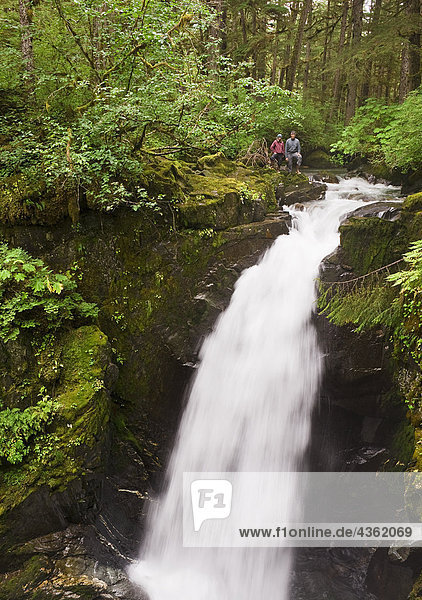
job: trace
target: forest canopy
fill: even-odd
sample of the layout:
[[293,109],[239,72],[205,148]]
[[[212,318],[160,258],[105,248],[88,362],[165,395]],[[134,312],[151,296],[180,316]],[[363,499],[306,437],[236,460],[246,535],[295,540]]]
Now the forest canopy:
[[[352,0],[341,2],[334,0],[185,0],[4,0],[0,12],[0,96],[1,116],[0,175],[6,178],[22,174],[29,180],[42,177],[48,187],[70,178],[100,198],[108,195],[123,201],[135,193],[133,184],[141,174],[143,159],[153,156],[189,158],[222,150],[230,159],[240,157],[255,140],[270,139],[280,131],[285,137],[293,127],[298,131],[305,152],[316,148],[331,149],[349,158],[357,154],[406,170],[417,166],[422,158],[419,136],[422,108],[420,87],[420,0]],[[404,133],[409,145],[398,143]]]

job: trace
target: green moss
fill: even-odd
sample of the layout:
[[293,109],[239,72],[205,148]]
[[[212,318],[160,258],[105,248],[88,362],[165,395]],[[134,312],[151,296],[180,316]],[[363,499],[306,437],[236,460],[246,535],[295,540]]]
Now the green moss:
[[149,161],[144,167],[142,184],[152,196],[164,195],[167,199],[173,199],[183,200],[190,189],[188,177],[192,172],[191,168],[186,164],[181,161],[171,161],[167,159],[157,157]]
[[415,449],[415,428],[407,421],[403,421],[397,431],[393,439],[391,450],[395,460],[398,464],[396,465],[397,469],[401,471],[405,469],[412,459]]
[[399,259],[408,247],[407,237],[399,221],[393,222],[374,217],[359,217],[350,219],[340,227],[341,245],[344,250],[347,262],[357,274],[364,274],[390,263]]
[[204,156],[198,159],[198,168],[202,170],[212,170],[213,173],[217,172],[220,174],[228,174],[233,171],[234,163],[225,158],[224,154],[219,151],[217,154]]
[[[38,441],[39,450],[18,467],[3,467],[1,473],[0,494],[2,500],[0,511],[0,529],[7,527],[7,513],[22,502],[32,493],[45,484],[53,490],[62,491],[74,479],[83,475],[86,469],[92,469],[99,466],[100,457],[110,415],[110,398],[104,386],[105,371],[110,361],[107,337],[95,326],[85,326],[68,333],[64,339],[61,360],[62,366],[59,380],[54,398],[59,409],[53,423],[51,432]],[[86,454],[88,448],[96,451]]]
[[403,204],[403,208],[404,210],[413,212],[422,211],[422,192],[419,192],[421,193],[414,194],[407,197]]
[[295,173],[290,174],[286,172],[279,173],[284,183],[287,188],[292,187],[304,185],[304,184],[309,185],[309,180],[307,176],[303,174],[299,174]]
[[20,174],[12,177],[4,178],[0,181],[0,223],[8,224],[40,224],[51,225],[56,223],[69,214],[75,217],[74,202],[71,202],[78,196],[74,185],[58,182],[56,190],[47,190],[45,182],[41,180],[34,182],[28,180]]
[[30,598],[31,600],[36,597],[33,593],[36,587],[48,577],[49,568],[48,561],[45,556],[35,555],[25,562],[22,568],[17,571],[12,572],[5,575],[0,575],[0,600],[17,600],[23,598]]

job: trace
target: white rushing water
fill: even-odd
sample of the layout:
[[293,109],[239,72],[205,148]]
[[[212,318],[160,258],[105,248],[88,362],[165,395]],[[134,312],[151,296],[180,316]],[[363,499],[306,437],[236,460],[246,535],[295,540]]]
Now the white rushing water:
[[[362,192],[374,201],[388,194],[386,186],[373,186],[361,179],[352,179],[330,186],[324,200],[312,203],[302,212],[291,210],[293,222],[290,234],[280,236],[258,264],[246,270],[238,280],[229,307],[219,318],[212,333],[204,343],[200,355],[201,361],[191,391],[167,473],[167,488],[161,499],[153,505],[148,516],[146,539],[140,561],[131,568],[131,578],[145,589],[152,600],[283,600],[287,599],[291,556],[288,550],[231,548],[227,549],[182,548],[181,480],[183,472],[240,471],[298,471],[303,465],[303,458],[310,439],[311,414],[317,396],[322,366],[322,359],[311,320],[316,298],[315,282],[321,260],[336,248],[339,240],[338,227],[343,216],[365,203],[352,198]],[[286,512],[295,502],[294,480],[289,480],[290,494],[286,494]]]

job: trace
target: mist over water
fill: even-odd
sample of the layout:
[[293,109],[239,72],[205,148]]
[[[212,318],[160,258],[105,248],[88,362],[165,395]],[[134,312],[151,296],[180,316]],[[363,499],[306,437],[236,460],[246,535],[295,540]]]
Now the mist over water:
[[[131,568],[131,578],[149,594],[151,600],[257,600],[268,599],[287,600],[289,593],[289,576],[291,568],[291,553],[288,549],[182,548],[182,472],[243,471],[288,471],[284,506],[280,507],[280,520],[288,520],[293,513],[298,499],[294,472],[302,468],[304,455],[310,440],[311,416],[318,392],[322,368],[322,357],[311,320],[316,300],[315,282],[322,259],[337,247],[339,240],[338,227],[343,216],[363,205],[364,201],[349,199],[359,191],[373,200],[384,199],[389,189],[382,185],[374,186],[361,179],[349,179],[329,186],[325,199],[311,204],[302,212],[289,209],[293,220],[290,234],[280,236],[257,265],[246,270],[238,280],[229,307],[219,318],[213,331],[202,346],[200,361],[166,475],[166,489],[158,502],[152,504],[148,517],[145,541],[139,562]],[[262,511],[265,523],[265,501],[261,507],[257,501],[257,511]],[[257,498],[263,498],[263,491],[255,491]]]

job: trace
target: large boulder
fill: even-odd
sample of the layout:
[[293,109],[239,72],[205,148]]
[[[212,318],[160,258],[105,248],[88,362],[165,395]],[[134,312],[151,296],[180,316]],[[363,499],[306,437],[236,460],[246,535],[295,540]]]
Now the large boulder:
[[422,191],[422,168],[419,168],[414,171],[412,171],[404,175],[402,185],[402,194],[413,194]]
[[162,158],[151,159],[145,167],[143,184],[152,197],[164,197],[172,207],[173,214],[180,227],[200,229],[209,228],[220,230],[243,224],[262,220],[267,212],[275,209],[277,205],[275,191],[283,176],[270,169],[251,169],[227,159],[220,153],[199,158],[196,163],[185,163],[181,161],[172,161]]
[[289,206],[297,203],[301,204],[305,202],[319,200],[323,197],[327,188],[326,184],[322,181],[313,178],[309,179],[307,176],[300,174],[289,174],[285,171],[281,171],[280,176],[281,178],[275,190],[276,199],[280,207],[284,205]]

